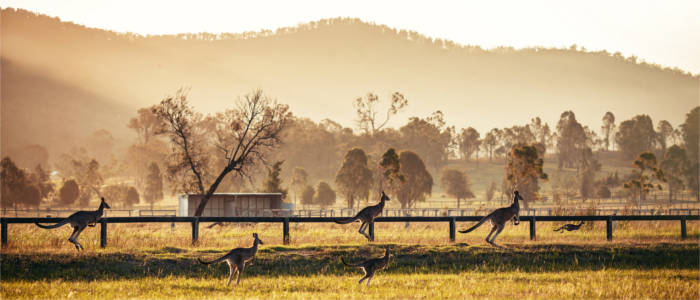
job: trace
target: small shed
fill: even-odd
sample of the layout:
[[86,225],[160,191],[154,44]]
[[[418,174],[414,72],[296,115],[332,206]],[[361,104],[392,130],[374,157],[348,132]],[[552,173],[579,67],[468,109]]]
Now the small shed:
[[[282,193],[214,193],[211,197],[206,205],[202,216],[219,216],[224,217],[247,216],[262,216],[275,215],[274,211],[282,208]],[[200,194],[182,194],[178,196],[178,216],[193,216],[204,195]]]

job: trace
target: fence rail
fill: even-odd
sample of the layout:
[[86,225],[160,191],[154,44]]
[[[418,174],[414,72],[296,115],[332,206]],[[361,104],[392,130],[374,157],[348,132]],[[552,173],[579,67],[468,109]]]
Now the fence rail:
[[[160,217],[150,216],[148,217],[107,217],[100,219],[100,247],[106,247],[107,243],[108,223],[190,223],[192,227],[192,240],[195,244],[199,237],[199,223],[206,222],[260,223],[283,223],[283,241],[285,245],[291,242],[290,236],[289,223],[328,223],[344,219],[339,217]],[[606,235],[608,242],[613,239],[613,221],[680,221],[681,238],[687,238],[686,221],[700,221],[700,215],[610,215],[606,216],[592,215],[585,216],[521,216],[521,221],[529,222],[530,240],[536,240],[536,222],[575,221],[606,221]],[[398,216],[392,217],[378,217],[374,222],[449,222],[449,235],[450,241],[454,242],[456,238],[456,222],[477,221],[484,216],[436,216],[416,217]],[[0,218],[0,236],[2,247],[8,244],[8,224],[57,223],[64,218],[21,218]],[[373,241],[376,233],[372,222],[369,226],[369,235]]]

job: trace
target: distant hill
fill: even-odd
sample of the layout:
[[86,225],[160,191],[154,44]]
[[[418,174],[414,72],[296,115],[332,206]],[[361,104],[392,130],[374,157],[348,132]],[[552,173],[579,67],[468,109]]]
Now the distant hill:
[[410,116],[426,116],[436,110],[443,110],[448,122],[459,127],[473,126],[480,130],[526,123],[531,117],[539,116],[552,125],[563,110],[572,109],[583,123],[597,129],[605,111],[613,111],[620,121],[640,113],[650,114],[655,122],[665,118],[675,125],[682,122],[686,113],[699,102],[699,77],[680,70],[664,68],[606,52],[587,52],[576,49],[521,49],[501,48],[489,50],[432,39],[413,32],[401,31],[352,19],[323,20],[280,30],[238,34],[188,34],[148,37],[89,28],[31,12],[7,8],[2,11],[2,153],[26,143],[45,144],[54,157],[67,149],[71,140],[101,128],[109,129],[119,140],[133,139],[125,124],[138,108],[154,104],[183,85],[191,88],[191,100],[202,111],[211,112],[230,107],[234,98],[259,87],[290,106],[295,114],[318,120],[330,118],[346,126],[354,126],[351,100],[371,90],[386,98],[391,91],[401,91],[409,100],[409,107],[391,125],[400,125]]

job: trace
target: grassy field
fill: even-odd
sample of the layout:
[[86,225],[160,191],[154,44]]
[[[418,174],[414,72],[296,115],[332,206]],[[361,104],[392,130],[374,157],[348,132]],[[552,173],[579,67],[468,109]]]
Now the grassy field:
[[[614,242],[606,242],[603,224],[597,224],[573,233],[560,234],[550,231],[558,224],[538,223],[538,241],[529,241],[527,224],[508,226],[498,240],[506,249],[495,249],[482,241],[488,231],[485,227],[466,235],[460,234],[456,243],[449,243],[447,224],[413,224],[407,229],[401,224],[377,224],[377,242],[369,245],[355,232],[357,225],[305,224],[291,227],[292,245],[282,246],[280,225],[231,225],[209,229],[202,226],[199,245],[191,245],[188,224],[175,225],[174,232],[170,225],[110,224],[108,248],[99,249],[97,229],[86,231],[80,239],[87,250],[79,253],[65,240],[71,229],[42,230],[32,225],[9,225],[10,244],[2,250],[0,258],[0,295],[4,299],[53,299],[62,298],[91,299],[99,297],[109,299],[140,298],[251,298],[270,299],[349,298],[443,298],[611,298],[700,299],[699,247],[700,223],[688,222],[689,240],[680,240],[678,222],[621,222],[616,229]],[[253,265],[246,269],[239,286],[225,287],[228,270],[224,264],[209,266],[197,264],[196,257],[215,258],[234,247],[250,246],[253,232],[258,232],[264,242]],[[340,264],[340,256],[352,261],[381,256],[383,247],[390,247],[396,253],[390,267],[377,275],[369,288],[356,284],[363,272]]]

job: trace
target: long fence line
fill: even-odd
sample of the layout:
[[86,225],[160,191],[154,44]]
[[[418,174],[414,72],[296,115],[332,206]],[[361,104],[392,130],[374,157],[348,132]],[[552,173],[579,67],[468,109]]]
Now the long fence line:
[[[108,224],[131,223],[190,223],[192,230],[192,243],[196,243],[199,238],[199,224],[203,222],[261,223],[282,223],[283,241],[285,245],[290,244],[290,223],[329,223],[344,219],[337,217],[105,217],[100,220],[100,246],[104,248],[107,244]],[[613,221],[680,221],[680,235],[682,239],[687,238],[686,221],[700,221],[700,215],[652,215],[648,216],[638,215],[617,215],[599,216],[589,215],[587,216],[520,216],[521,221],[529,222],[529,232],[531,240],[536,240],[536,222],[575,221],[606,221],[606,237],[608,241],[612,241],[613,235]],[[449,238],[452,243],[456,240],[456,222],[478,221],[484,216],[469,216],[397,217],[378,217],[374,222],[441,222],[448,223],[449,229]],[[8,224],[55,223],[60,222],[64,218],[0,218],[0,236],[2,247],[8,244]],[[369,235],[374,241],[375,235],[374,223],[369,224]]]
[[[521,215],[526,216],[587,215],[596,215],[600,216],[611,215],[700,215],[700,208],[656,208],[650,207],[639,209],[601,208],[592,209],[580,208],[548,208],[540,207],[538,208],[521,209]],[[359,210],[354,208],[342,208],[340,209],[300,209],[296,210],[286,209],[265,209],[240,211],[236,217],[346,217],[355,215]],[[426,217],[431,216],[444,216],[448,217],[459,216],[476,216],[495,209],[490,207],[482,208],[384,208],[383,216],[403,217],[418,216]],[[75,212],[75,210],[63,209],[16,210],[0,210],[0,216],[5,217],[56,217],[67,216]],[[104,212],[105,217],[175,216],[178,212],[173,209],[162,209],[152,210],[148,209],[138,210],[127,210],[111,209]]]

